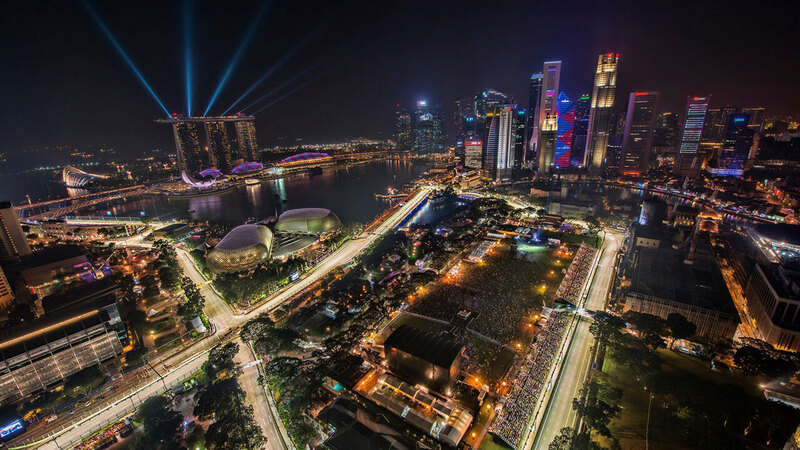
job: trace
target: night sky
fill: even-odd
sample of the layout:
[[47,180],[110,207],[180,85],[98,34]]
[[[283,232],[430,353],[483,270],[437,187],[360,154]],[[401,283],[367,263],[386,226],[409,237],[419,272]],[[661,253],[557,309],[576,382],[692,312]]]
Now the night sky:
[[[800,112],[800,32],[797,2],[693,1],[627,2],[495,1],[478,2],[429,0],[388,2],[274,1],[267,3],[265,14],[210,114],[220,114],[290,48],[305,39],[309,42],[239,105],[244,106],[306,68],[319,64],[272,99],[311,78],[319,78],[257,115],[258,143],[271,146],[281,136],[309,143],[337,141],[359,136],[391,138],[394,104],[424,99],[442,103],[449,119],[454,99],[488,87],[507,92],[526,106],[528,78],[547,60],[562,59],[561,89],[573,96],[589,91],[598,52],[620,52],[617,103],[625,102],[631,90],[661,90],[663,110],[679,111],[685,95],[712,93],[712,105],[767,106],[767,114]],[[172,148],[171,130],[152,121],[165,115],[100,30],[80,1],[18,2],[0,18],[0,124],[0,151],[16,153],[44,145],[113,145],[122,156],[140,156],[155,148]],[[183,2],[115,1],[91,3],[171,112],[186,113]],[[193,112],[200,115],[263,2],[243,1],[193,2]]]

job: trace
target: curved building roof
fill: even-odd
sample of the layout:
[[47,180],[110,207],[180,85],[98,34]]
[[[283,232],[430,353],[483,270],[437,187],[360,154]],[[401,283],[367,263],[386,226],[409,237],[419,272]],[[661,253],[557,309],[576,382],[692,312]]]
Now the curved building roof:
[[286,211],[280,215],[275,226],[275,231],[308,233],[315,234],[324,233],[335,230],[341,227],[341,221],[334,213],[327,209],[321,208],[301,208]]
[[429,362],[437,366],[449,368],[464,348],[463,344],[453,339],[446,336],[434,334],[424,330],[403,324],[393,331],[387,338],[384,343],[384,347],[394,348]]
[[232,169],[231,173],[236,174],[240,174],[245,173],[262,170],[263,168],[263,164],[256,162],[246,162],[236,166],[236,167]]
[[254,224],[246,224],[237,227],[230,231],[208,254],[206,260],[209,267],[213,272],[233,272],[251,269],[269,257],[273,244],[273,234],[266,226]]
[[62,180],[67,187],[83,187],[92,182],[98,179],[107,179],[109,176],[89,173],[72,166],[65,166],[62,171]]
[[784,224],[760,224],[755,226],[755,229],[758,234],[773,241],[784,242],[791,245],[800,246],[800,225]]
[[217,250],[232,251],[247,248],[261,244],[271,244],[272,238],[272,233],[266,226],[255,224],[246,224],[235,227],[213,248]]

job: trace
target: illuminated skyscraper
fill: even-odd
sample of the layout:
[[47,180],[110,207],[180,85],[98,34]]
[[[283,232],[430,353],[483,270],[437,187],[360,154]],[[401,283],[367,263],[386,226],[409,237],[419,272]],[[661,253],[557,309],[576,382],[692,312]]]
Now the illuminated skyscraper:
[[595,175],[601,174],[605,166],[606,149],[610,132],[610,121],[615,99],[617,68],[619,55],[612,53],[598,55],[598,62],[594,79],[589,122],[588,126],[586,146],[584,157],[584,165],[589,173]]
[[565,168],[570,166],[570,157],[576,113],[574,105],[564,92],[560,92],[558,96],[557,138],[555,145],[554,168]]
[[215,166],[220,172],[227,173],[231,168],[231,149],[226,126],[226,122],[222,121],[207,121],[205,124],[210,160],[211,165]]
[[554,160],[557,131],[557,126],[558,109],[557,100],[560,78],[561,61],[544,62],[542,86],[538,111],[538,130],[534,132],[538,137],[536,147],[539,173],[550,173]]
[[765,107],[749,107],[747,108],[742,108],[742,112],[749,114],[748,128],[756,132],[762,131],[764,121]]
[[510,106],[497,106],[488,111],[486,117],[486,136],[484,140],[483,167],[489,177],[496,180],[510,178],[514,162],[514,145],[515,141],[514,122],[514,108]]
[[444,120],[440,106],[428,105],[426,101],[419,101],[412,117],[413,131],[413,150],[419,154],[427,154],[440,153],[444,151]]
[[240,151],[240,156],[248,162],[255,162],[259,160],[259,150],[257,144],[254,120],[245,120],[234,122]]
[[535,157],[536,153],[536,146],[538,142],[538,109],[540,100],[543,78],[543,73],[532,74],[530,81],[529,99],[526,123],[526,148],[525,161]]
[[480,140],[464,140],[465,152],[465,157],[464,166],[471,169],[481,169],[483,166],[483,142]]
[[396,104],[395,115],[395,142],[396,140],[398,150],[411,150],[412,146],[412,137],[411,133],[412,125],[411,115],[407,109]]
[[513,129],[512,129],[514,145],[514,150],[513,169],[520,169],[525,161],[525,150],[527,142],[526,137],[526,111],[515,105],[515,106],[512,112],[513,116]]
[[643,173],[648,167],[652,150],[653,136],[659,97],[659,92],[632,92],[629,97],[626,119],[622,144],[622,150],[619,169],[619,173],[629,175],[638,175]]
[[722,150],[717,165],[709,170],[714,176],[731,176],[742,177],[744,170],[748,168],[748,162],[755,158],[755,151],[757,147],[755,139],[757,132],[749,128],[751,115],[745,112],[736,113],[730,114],[726,128],[726,134],[724,138]]
[[173,122],[173,129],[179,166],[181,171],[191,174],[198,172],[206,168],[208,164],[206,153],[201,146],[196,122]]
[[583,164],[583,159],[586,143],[590,110],[590,103],[591,98],[590,94],[586,93],[581,95],[575,103],[575,122],[573,130],[573,138],[570,156],[570,165],[576,167],[581,167]]
[[20,224],[11,202],[5,201],[0,202],[0,259],[30,255],[32,252]]
[[700,150],[700,142],[708,110],[708,107],[711,94],[702,97],[694,96],[687,97],[686,108],[681,136],[679,142],[676,161],[673,169],[675,174],[681,176],[695,178],[699,175],[703,161],[705,155]]

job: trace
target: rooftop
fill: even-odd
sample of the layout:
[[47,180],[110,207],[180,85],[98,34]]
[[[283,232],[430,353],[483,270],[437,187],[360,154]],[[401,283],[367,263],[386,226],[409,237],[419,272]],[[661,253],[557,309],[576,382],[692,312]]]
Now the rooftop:
[[279,216],[278,220],[281,221],[296,219],[319,219],[327,217],[331,214],[330,210],[323,208],[301,208],[297,209],[293,209],[286,211]]
[[384,343],[384,347],[391,347],[412,355],[416,356],[435,365],[446,368],[451,366],[455,360],[464,348],[464,345],[448,335],[436,334],[403,324],[393,331],[387,338]]
[[272,238],[272,233],[266,226],[255,224],[247,224],[234,227],[214,248],[214,250],[230,251],[253,247],[257,245],[267,245]]

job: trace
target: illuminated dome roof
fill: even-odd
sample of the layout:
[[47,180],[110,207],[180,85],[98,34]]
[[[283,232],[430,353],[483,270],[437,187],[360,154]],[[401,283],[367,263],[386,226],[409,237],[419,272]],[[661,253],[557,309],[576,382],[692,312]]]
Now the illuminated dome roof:
[[208,255],[206,259],[209,268],[215,272],[234,272],[253,268],[269,257],[273,243],[273,234],[266,226],[255,224],[246,224],[237,227],[230,231],[214,248]]
[[62,180],[66,186],[75,188],[79,187],[83,187],[99,179],[107,179],[109,176],[89,173],[72,166],[66,166],[62,171]]
[[181,171],[181,177],[184,182],[185,183],[195,188],[204,188],[209,187],[216,183],[216,178],[205,179],[201,181],[195,179],[189,175],[185,171]]
[[329,154],[317,152],[305,152],[285,158],[280,161],[279,164],[287,164],[298,163],[326,158],[330,158]]
[[231,173],[236,174],[240,174],[245,173],[262,170],[263,168],[263,164],[256,162],[246,162],[236,166],[236,167],[232,169]]
[[334,213],[327,209],[321,208],[303,208],[297,209],[289,210],[280,215],[275,226],[276,231],[305,233],[314,234],[320,234],[335,230],[341,227],[341,221]]

